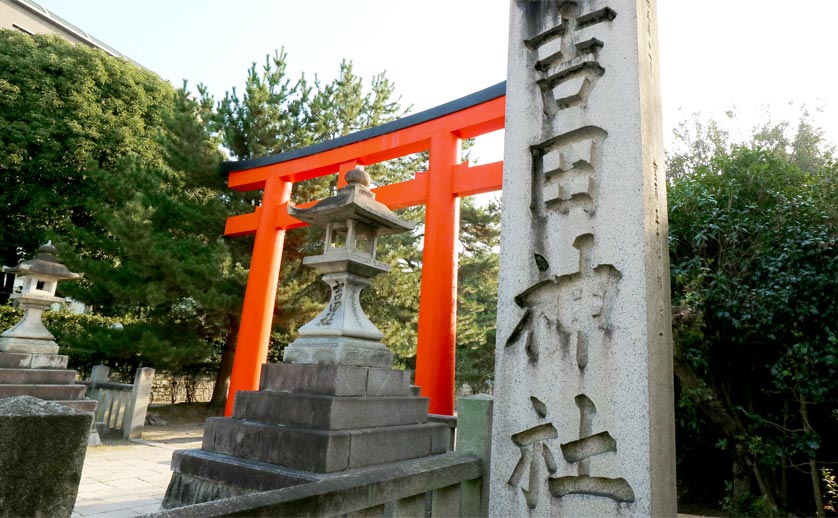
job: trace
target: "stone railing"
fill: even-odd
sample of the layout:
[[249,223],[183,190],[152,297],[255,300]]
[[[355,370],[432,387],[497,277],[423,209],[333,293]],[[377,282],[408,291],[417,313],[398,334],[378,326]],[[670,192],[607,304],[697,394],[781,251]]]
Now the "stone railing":
[[124,439],[137,439],[141,438],[150,399],[151,387],[155,369],[144,367],[137,369],[133,384],[116,383],[108,381],[110,370],[107,366],[99,365],[93,367],[90,380],[76,383],[87,385],[87,396],[91,399],[97,400],[98,406],[95,415],[96,424],[102,423],[108,433],[120,431]]
[[426,517],[487,516],[489,459],[492,411],[492,397],[483,395],[460,399],[458,440],[455,452],[428,457],[403,463],[396,469],[389,465],[360,470],[342,477],[177,508],[146,515],[155,518],[212,518],[232,516],[333,516],[356,515],[361,516]]

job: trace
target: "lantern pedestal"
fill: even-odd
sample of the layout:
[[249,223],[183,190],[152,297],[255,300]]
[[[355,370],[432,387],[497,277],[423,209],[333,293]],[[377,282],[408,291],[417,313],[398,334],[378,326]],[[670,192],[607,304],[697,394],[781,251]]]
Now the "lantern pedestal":
[[[59,348],[54,337],[42,323],[42,314],[53,304],[63,302],[63,298],[54,295],[59,281],[81,279],[81,274],[70,272],[56,257],[56,249],[50,242],[40,247],[35,257],[14,267],[4,267],[4,271],[22,278],[23,282],[20,292],[12,295],[12,299],[25,310],[23,319],[0,335],[0,399],[26,395],[53,402],[84,412],[94,413],[98,402],[85,397],[86,387],[75,383],[76,371],[67,369],[68,356],[58,354]],[[94,425],[91,430],[88,445],[101,444]]]
[[324,274],[322,280],[331,287],[331,297],[329,303],[319,315],[299,329],[299,338],[289,345],[282,357],[286,363],[343,365],[381,367],[392,367],[393,355],[381,341],[383,334],[368,318],[361,308],[360,297],[362,290],[370,286],[370,276],[389,270],[389,266],[373,259],[352,257],[345,253],[341,254],[322,255],[304,258],[304,264],[315,268]]
[[48,310],[51,304],[64,301],[58,297],[42,297],[36,298],[32,296],[25,297],[18,295],[19,306],[25,309],[24,318],[17,324],[0,335],[0,352],[11,352],[49,354],[56,354],[59,348],[53,336],[46,328],[41,319],[43,311]]

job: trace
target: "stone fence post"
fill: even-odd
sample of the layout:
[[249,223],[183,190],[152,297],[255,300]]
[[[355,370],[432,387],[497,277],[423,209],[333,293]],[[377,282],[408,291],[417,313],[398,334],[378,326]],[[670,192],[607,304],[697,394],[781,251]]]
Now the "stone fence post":
[[121,429],[123,439],[137,439],[141,438],[148,406],[150,401],[152,383],[155,372],[153,368],[141,367],[135,373],[133,384],[116,383],[109,380],[110,368],[104,365],[95,365],[92,370],[89,381],[78,382],[88,386],[89,396],[98,401],[98,408],[96,414],[96,421],[102,423],[109,430]]
[[457,453],[468,454],[479,457],[482,462],[482,477],[478,479],[467,481],[462,484],[462,505],[463,515],[484,517],[488,516],[488,503],[490,471],[491,434],[493,411],[493,397],[486,394],[478,394],[474,396],[459,398],[458,405]]
[[103,365],[96,365],[91,369],[90,381],[95,384],[96,383],[106,382],[110,380],[109,379],[110,367]]
[[123,439],[137,439],[141,438],[145,421],[147,410],[150,400],[151,388],[155,370],[153,368],[143,367],[136,371],[131,395],[123,424]]

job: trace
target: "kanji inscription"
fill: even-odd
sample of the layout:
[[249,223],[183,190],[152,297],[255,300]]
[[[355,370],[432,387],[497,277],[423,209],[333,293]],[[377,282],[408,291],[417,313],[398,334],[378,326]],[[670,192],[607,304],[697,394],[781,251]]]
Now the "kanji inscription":
[[592,217],[595,212],[596,187],[598,183],[597,174],[602,146],[607,133],[599,127],[587,126],[550,139],[533,148],[533,156],[534,178],[541,183],[542,199],[547,209],[566,212],[573,208],[578,207],[584,210]]
[[537,82],[543,96],[545,109],[548,113],[553,114],[570,106],[584,103],[590,91],[605,71],[598,59],[598,52],[604,45],[601,25],[610,23],[617,15],[615,11],[606,7],[582,13],[576,1],[560,1],[553,3],[560,23],[544,28],[538,33],[524,41],[525,46],[534,53]]
[[[575,398],[580,414],[579,439],[559,445],[566,462],[577,465],[577,475],[569,476],[554,476],[558,471],[558,464],[547,441],[558,438],[558,432],[553,423],[542,423],[512,435],[511,440],[519,449],[521,455],[506,484],[520,488],[530,509],[535,509],[538,504],[542,482],[542,473],[546,477],[551,497],[560,498],[572,494],[588,494],[599,497],[607,497],[619,502],[633,502],[635,498],[633,490],[624,478],[612,478],[590,475],[590,458],[602,454],[617,452],[616,441],[607,430],[593,435],[593,418],[596,413],[596,409],[592,401],[582,393]],[[546,405],[533,395],[530,399],[537,416],[542,419],[547,416]],[[526,488],[521,484],[526,476]],[[542,472],[542,465],[546,470]]]
[[574,348],[578,368],[583,371],[588,363],[589,347],[601,344],[610,334],[610,312],[621,273],[610,264],[592,266],[591,251],[595,242],[592,235],[587,234],[577,237],[573,245],[581,253],[578,272],[567,275],[546,277],[515,297],[516,304],[525,310],[506,342],[507,347],[523,340],[526,353],[531,361],[537,362],[539,355],[539,343],[549,337],[536,337],[534,322],[541,318],[555,331],[560,346],[564,348]]
[[502,231],[500,258],[490,509],[490,516],[604,516],[647,517],[675,515],[674,428],[668,278],[665,179],[663,161],[654,2],[650,0],[511,0],[506,110]]
[[611,452],[616,454],[617,448],[616,441],[607,430],[592,435],[593,423],[593,418],[596,413],[596,408],[593,402],[584,394],[578,394],[575,399],[580,415],[579,439],[566,443],[561,444],[561,449],[564,459],[568,462],[577,465],[578,475],[557,477],[549,480],[549,486],[550,494],[557,499],[572,494],[588,494],[596,496],[610,498],[618,502],[633,502],[635,498],[634,492],[628,482],[623,478],[610,478],[590,475],[590,458],[599,455]]

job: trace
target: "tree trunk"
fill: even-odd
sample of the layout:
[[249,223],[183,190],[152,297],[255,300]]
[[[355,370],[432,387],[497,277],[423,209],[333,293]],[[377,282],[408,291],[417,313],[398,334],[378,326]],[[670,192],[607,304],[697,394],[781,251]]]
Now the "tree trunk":
[[731,495],[735,506],[737,505],[742,501],[750,494],[751,488],[751,475],[747,467],[740,462],[738,454],[733,456],[732,465],[732,491]]
[[[816,515],[819,518],[825,517],[825,512],[820,482],[820,474],[817,465],[816,458],[814,455],[809,457],[809,465],[811,476]],[[800,409],[804,430],[807,434],[814,432],[810,425],[806,399],[800,394],[799,399]]]
[[[781,478],[780,491],[780,497],[784,509],[788,509],[790,507],[790,503],[788,489],[788,470],[790,466],[790,459],[784,455],[781,460],[781,470],[780,474]],[[783,411],[783,428],[788,430],[789,418],[789,404],[788,400],[784,400]]]
[[[729,440],[734,440],[737,435],[744,432],[741,425],[734,416],[730,414],[716,391],[705,384],[685,361],[676,353],[673,366],[675,374],[682,386],[690,390],[693,400],[701,411],[719,428]],[[699,388],[702,394],[699,395]]]
[[238,322],[235,316],[228,316],[228,322],[227,335],[224,349],[222,353],[221,361],[212,394],[210,404],[211,407],[221,408],[225,407],[226,403],[236,346],[236,342],[238,333]]
[[765,475],[763,466],[758,463],[751,461],[749,457],[749,462],[763,497],[765,497],[769,504],[773,507],[777,508],[777,500],[775,496],[776,491],[775,487]]

